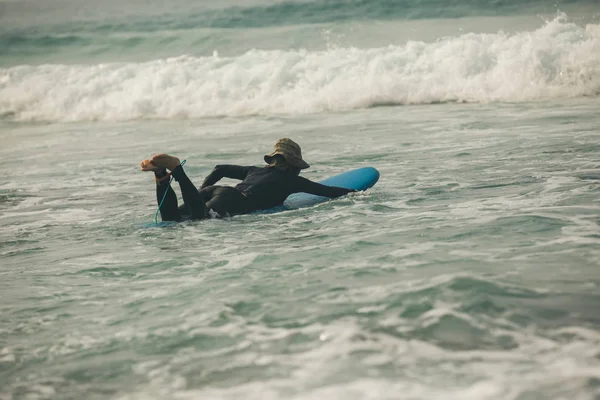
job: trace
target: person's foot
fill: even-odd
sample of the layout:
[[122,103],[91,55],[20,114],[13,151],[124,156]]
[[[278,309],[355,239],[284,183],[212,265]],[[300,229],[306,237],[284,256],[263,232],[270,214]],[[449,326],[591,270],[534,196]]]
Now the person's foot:
[[141,162],[140,167],[141,165],[141,170],[144,171],[159,172],[165,168],[155,164],[150,160],[146,159]]
[[151,161],[154,164],[160,167],[162,167],[166,168],[171,171],[181,164],[179,158],[165,154],[160,154],[154,156]]

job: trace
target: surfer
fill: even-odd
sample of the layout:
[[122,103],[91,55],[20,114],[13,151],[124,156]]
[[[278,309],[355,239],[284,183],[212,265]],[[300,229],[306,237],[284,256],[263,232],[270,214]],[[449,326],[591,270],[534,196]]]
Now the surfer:
[[[290,194],[302,192],[330,198],[343,196],[355,190],[323,185],[299,176],[300,171],[310,167],[302,158],[300,146],[289,138],[282,138],[275,143],[273,152],[263,156],[267,165],[263,167],[228,165],[217,165],[205,179],[198,190],[185,173],[178,158],[167,154],[160,154],[141,162],[141,171],[152,171],[155,175],[157,200],[159,204],[164,199],[160,212],[163,221],[180,221],[190,219],[195,220],[209,218],[211,209],[220,216],[244,214],[281,205]],[[170,175],[178,182],[181,190],[184,204],[178,207],[176,195],[168,183]],[[214,185],[223,177],[241,180],[235,187]]]

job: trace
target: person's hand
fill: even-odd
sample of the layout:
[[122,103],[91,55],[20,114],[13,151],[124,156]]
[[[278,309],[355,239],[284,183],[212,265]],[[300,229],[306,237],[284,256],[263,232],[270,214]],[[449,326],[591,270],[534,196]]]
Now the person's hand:
[[147,159],[142,161],[140,165],[142,171],[147,171],[158,172],[164,169],[164,167],[159,166],[155,164],[150,160]]

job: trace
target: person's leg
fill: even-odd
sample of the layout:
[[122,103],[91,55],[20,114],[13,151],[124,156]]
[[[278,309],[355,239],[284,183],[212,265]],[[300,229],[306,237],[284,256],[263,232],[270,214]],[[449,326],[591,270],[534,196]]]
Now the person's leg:
[[185,208],[190,219],[194,220],[207,218],[209,215],[204,201],[194,185],[185,173],[178,158],[167,154],[160,154],[153,157],[151,161],[154,165],[165,168],[171,171],[171,175],[179,184],[181,190]]
[[[203,189],[198,190],[204,203],[206,204],[212,197],[214,190],[219,186],[210,186]],[[189,213],[184,203],[183,205],[179,206],[179,213],[182,219],[188,219],[189,217]]]
[[169,184],[169,177],[165,171],[163,174],[159,173],[155,173],[156,177],[156,193],[157,203],[160,208],[160,213],[162,221],[181,221],[181,216],[178,207],[176,194]]
[[[207,203],[211,199],[213,191],[218,187],[216,186],[211,186],[206,188],[199,190],[201,189],[198,190],[204,203]],[[189,217],[188,211],[185,205],[185,204],[181,205],[180,205],[178,209],[181,219],[188,219]]]
[[143,160],[141,163],[141,167],[142,171],[150,172],[154,172],[156,184],[156,193],[157,203],[160,209],[161,217],[162,221],[177,221],[181,220],[181,216],[178,211],[176,195],[169,185],[170,176],[168,175],[165,167],[155,164],[150,160]]
[[207,203],[211,200],[214,195],[214,192],[218,189],[222,187],[220,186],[212,185],[206,187],[199,190],[199,192],[204,202]]
[[179,184],[187,213],[192,220],[204,219],[209,217],[208,210],[202,196],[186,174],[181,166],[179,165],[171,171],[171,174]]
[[231,216],[241,214],[247,213],[249,209],[247,198],[238,190],[232,187],[220,186],[214,189],[210,200],[206,203],[206,207],[216,212],[223,217],[229,215]]

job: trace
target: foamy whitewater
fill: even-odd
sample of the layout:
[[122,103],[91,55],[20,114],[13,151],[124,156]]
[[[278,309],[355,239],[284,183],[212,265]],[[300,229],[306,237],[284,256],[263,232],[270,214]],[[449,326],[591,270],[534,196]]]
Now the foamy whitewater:
[[[132,1],[46,0],[0,1],[0,165],[4,172],[0,193],[0,399],[294,399],[600,400],[600,7],[596,1],[507,1],[310,0],[298,2],[228,0],[220,3]],[[259,165],[280,136],[297,140],[310,167],[302,176],[316,180],[362,166],[377,167],[382,177],[374,188],[308,208],[267,215],[247,215],[160,227],[152,226],[156,205],[153,177],[139,171],[140,160],[163,151],[187,160],[185,170],[198,186],[216,164]]]
[[351,110],[383,105],[425,104],[455,102],[519,102],[591,96],[600,94],[600,24],[589,24],[584,27],[565,21],[564,14],[531,32],[482,34],[470,33],[455,37],[444,37],[433,43],[416,41],[376,48],[331,48],[320,51],[294,50],[250,50],[238,56],[220,57],[217,52],[208,57],[183,56],[137,63],[113,63],[89,65],[23,65],[2,69],[0,77],[0,115],[21,121],[64,121],[196,118],[206,117],[299,114]]

